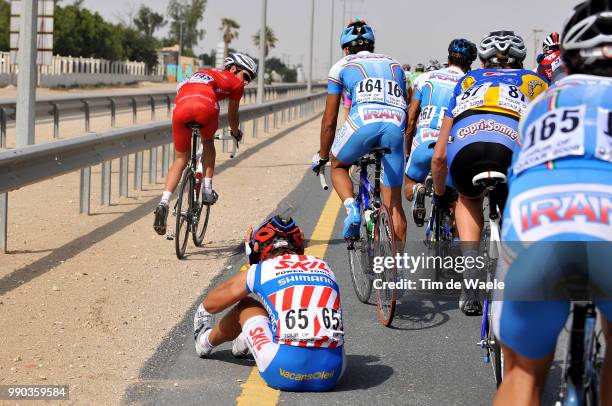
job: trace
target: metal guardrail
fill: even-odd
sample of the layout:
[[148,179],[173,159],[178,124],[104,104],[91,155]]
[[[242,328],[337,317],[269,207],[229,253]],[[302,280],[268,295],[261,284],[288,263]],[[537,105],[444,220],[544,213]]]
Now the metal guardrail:
[[[155,92],[140,93],[130,92],[92,96],[39,97],[36,101],[36,120],[52,119],[54,126],[53,138],[59,138],[59,125],[61,116],[74,118],[75,115],[83,114],[84,120],[84,131],[90,132],[90,119],[92,115],[101,113],[106,114],[110,113],[111,127],[115,126],[117,111],[132,110],[132,123],[136,125],[138,109],[146,106],[150,111],[151,122],[155,120],[156,106],[166,106],[166,116],[169,118],[176,93],[175,91],[153,91]],[[6,138],[7,124],[15,120],[16,106],[16,99],[0,99],[0,148],[6,148]],[[306,84],[276,84],[265,87],[264,100],[270,100],[282,97],[291,97],[302,91],[306,90]],[[250,86],[245,88],[245,98],[247,102],[254,102],[256,94],[256,87]],[[316,84],[313,88],[324,88],[325,84]]]
[[[42,181],[80,169],[80,213],[90,214],[91,165],[102,164],[101,177],[101,205],[109,205],[111,197],[111,159],[120,158],[119,181],[120,196],[128,196],[128,177],[129,155],[135,153],[133,186],[135,190],[142,190],[144,150],[149,150],[149,184],[157,183],[157,167],[158,147],[162,147],[161,175],[166,177],[170,163],[172,135],[171,120],[133,126],[125,128],[90,134],[43,144],[35,145],[0,152],[0,251],[6,252],[7,242],[8,207],[8,192],[34,183]],[[245,133],[248,132],[246,122],[251,121],[252,137],[257,138],[258,120],[264,118],[264,132],[270,131],[270,123],[275,128],[288,122],[314,112],[316,108],[323,108],[326,92],[320,92],[315,94],[267,102],[260,105],[248,105],[240,108],[240,117]],[[227,112],[219,115],[219,127],[225,134],[228,130]],[[223,152],[227,152],[227,142],[223,140]]]

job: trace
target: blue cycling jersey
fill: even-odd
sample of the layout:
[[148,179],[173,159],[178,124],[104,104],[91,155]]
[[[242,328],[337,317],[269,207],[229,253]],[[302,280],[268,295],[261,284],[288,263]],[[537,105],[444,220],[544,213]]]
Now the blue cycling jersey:
[[593,160],[612,162],[612,78],[582,75],[572,75],[561,80],[553,87],[541,95],[531,104],[521,120],[519,129],[522,140],[521,150],[515,152],[513,159],[513,174],[517,176],[531,169],[545,169],[554,166],[559,168],[566,167],[586,166],[591,167]]
[[405,74],[399,63],[389,56],[362,51],[356,54],[345,56],[331,68],[328,78],[328,94],[341,94],[343,89],[350,95],[352,103],[351,111],[355,110],[359,105],[368,104],[381,104],[406,110],[405,95],[406,83]]
[[465,74],[462,70],[454,66],[426,73],[418,77],[414,89],[413,100],[420,101],[420,113],[417,125],[417,132],[421,132],[428,129],[435,130],[439,130],[441,126],[441,122],[456,85]]

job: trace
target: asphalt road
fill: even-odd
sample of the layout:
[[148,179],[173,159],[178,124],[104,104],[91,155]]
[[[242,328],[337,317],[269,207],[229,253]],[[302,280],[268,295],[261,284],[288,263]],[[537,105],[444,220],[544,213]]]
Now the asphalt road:
[[[466,317],[458,309],[456,296],[441,296],[431,300],[416,300],[406,295],[398,307],[392,328],[384,328],[377,321],[376,306],[359,303],[354,293],[349,276],[346,247],[342,240],[333,240],[330,244],[325,258],[335,272],[341,288],[344,323],[345,327],[347,367],[341,382],[332,393],[281,393],[279,403],[291,405],[335,404],[350,405],[388,404],[393,405],[490,405],[496,389],[491,367],[483,363],[483,352],[477,343],[480,333],[481,317]],[[255,362],[248,360],[236,360],[231,356],[229,343],[214,352],[214,358],[204,360],[197,357],[194,350],[192,330],[193,310],[202,297],[195,299],[192,308],[167,336],[152,358],[148,360],[141,370],[138,383],[131,385],[124,395],[123,403],[153,404],[157,405],[234,404]],[[275,212],[293,216],[307,236],[311,235],[329,193],[322,191],[317,178],[306,172],[304,178],[295,190],[291,190]],[[227,265],[230,269],[225,269],[213,284],[236,272],[245,261],[241,245],[228,260]],[[559,364],[555,362],[543,404],[550,404],[559,378]],[[338,213],[333,236],[340,236],[344,213]],[[421,238],[424,229],[417,229],[409,218],[409,233],[417,233],[415,238]],[[406,204],[406,213],[410,216],[409,208]]]

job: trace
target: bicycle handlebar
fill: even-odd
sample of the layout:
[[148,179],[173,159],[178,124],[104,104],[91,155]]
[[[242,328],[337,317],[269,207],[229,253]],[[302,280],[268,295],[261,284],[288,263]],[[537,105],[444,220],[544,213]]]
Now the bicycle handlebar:
[[234,136],[230,135],[216,135],[213,139],[220,140],[233,140],[233,144],[232,151],[230,154],[230,158],[232,158],[232,159],[236,156],[236,152],[238,147],[238,141]]
[[323,190],[328,190],[329,188],[329,187],[326,182],[325,175],[325,166],[323,166],[320,168],[319,175],[320,183]]

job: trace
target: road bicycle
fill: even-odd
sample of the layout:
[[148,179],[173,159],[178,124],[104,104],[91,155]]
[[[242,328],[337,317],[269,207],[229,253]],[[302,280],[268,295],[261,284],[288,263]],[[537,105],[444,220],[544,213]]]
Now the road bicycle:
[[[453,220],[449,208],[440,207],[432,202],[430,215],[425,232],[425,238],[424,242],[427,248],[434,251],[435,258],[446,258],[452,255],[452,251],[454,238],[453,233]],[[434,193],[433,178],[430,171],[425,181],[425,197],[432,198]],[[442,261],[434,261],[435,269],[435,280],[438,281],[440,277],[446,270],[443,265]]]
[[597,314],[594,304],[589,301],[584,302],[574,301],[572,305],[572,324],[562,370],[562,383],[557,406],[576,406],[580,405],[595,406],[599,405],[599,395],[600,373],[603,362],[601,354],[602,349],[601,340],[602,332],[597,329]]
[[[370,298],[374,280],[379,279],[381,283],[381,288],[376,290],[377,311],[380,323],[388,327],[392,323],[396,306],[397,294],[395,289],[390,289],[388,282],[397,282],[397,270],[395,266],[384,267],[382,272],[378,274],[373,273],[374,257],[396,257],[396,243],[394,233],[393,221],[388,210],[382,203],[380,183],[382,175],[382,156],[391,152],[389,148],[374,148],[354,165],[357,170],[353,171],[353,177],[358,186],[356,200],[360,208],[361,222],[360,237],[346,239],[351,278],[356,295],[361,302],[367,303]],[[325,190],[324,172],[320,172],[321,184]]]
[[[492,282],[495,277],[495,272],[497,263],[497,259],[501,250],[500,227],[500,223],[501,215],[495,192],[496,187],[500,184],[507,182],[507,178],[503,173],[492,171],[489,171],[480,173],[473,177],[472,182],[475,186],[481,186],[485,188],[485,196],[488,202],[488,223],[484,226],[483,251],[487,282]],[[492,366],[495,382],[498,387],[503,379],[503,353],[499,342],[492,330],[492,303],[493,290],[486,290],[485,295],[481,328],[481,337],[478,343],[485,352],[483,362]]]
[[[195,174],[201,174],[201,169],[198,173],[198,166],[201,161],[201,155],[198,151],[198,141],[200,138],[200,125],[196,123],[189,123],[185,125],[192,130],[192,143],[191,154],[189,163],[183,172],[179,186],[179,190],[176,202],[173,210],[173,214],[176,218],[175,234],[174,237],[176,254],[178,259],[183,259],[185,255],[187,243],[190,232],[195,246],[200,247],[203,243],[207,228],[210,215],[211,206],[203,203],[201,197],[200,188],[201,190],[201,177]],[[232,136],[228,137],[220,136],[214,138],[223,140],[230,139],[234,140],[233,150],[230,156],[231,158],[235,157],[238,140]]]

